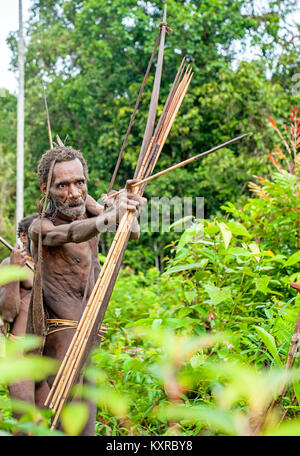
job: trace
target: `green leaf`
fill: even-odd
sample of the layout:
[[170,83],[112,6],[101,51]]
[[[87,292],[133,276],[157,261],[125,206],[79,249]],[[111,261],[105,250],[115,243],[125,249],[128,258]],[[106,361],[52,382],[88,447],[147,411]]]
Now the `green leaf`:
[[43,358],[36,356],[26,356],[19,358],[10,357],[8,358],[2,358],[0,361],[0,383],[10,384],[16,381],[24,380],[28,378],[35,380],[41,380],[45,378],[50,374],[54,374],[57,369],[57,361],[49,358]]
[[298,404],[300,405],[300,382],[298,381],[294,381],[293,383],[293,387],[295,395],[297,399]]
[[221,229],[217,226],[214,225],[210,226],[205,227],[205,233],[210,235],[211,236],[219,232],[220,230]]
[[204,228],[202,223],[193,223],[190,227],[185,230],[181,237],[177,246],[177,251],[181,250],[187,243],[191,242],[191,243],[199,241],[203,236],[203,232]]
[[210,299],[214,305],[217,305],[224,301],[232,300],[231,291],[230,287],[220,288],[217,287],[212,284],[208,283],[203,285],[205,290],[208,294],[210,298]]
[[87,404],[80,402],[75,403],[67,404],[64,408],[61,415],[61,422],[64,429],[66,433],[70,436],[78,436],[83,429],[88,419],[89,414],[89,410]]
[[250,237],[250,234],[244,226],[240,223],[231,221],[232,222],[226,222],[226,225],[231,232],[232,233],[235,235],[247,236]]
[[295,395],[297,399],[299,406],[300,404],[300,382],[298,381],[294,381],[293,383],[293,387]]
[[0,286],[2,286],[9,282],[27,280],[31,273],[24,268],[20,266],[14,265],[8,265],[6,266],[2,266],[0,270]]
[[251,257],[256,255],[241,247],[233,247],[235,248],[230,248],[228,251],[228,253],[234,256],[238,256],[236,257],[242,256]]
[[300,423],[298,418],[288,421],[284,422],[278,426],[272,428],[268,428],[263,434],[265,436],[300,436]]
[[268,287],[270,280],[271,279],[267,276],[262,276],[264,277],[257,278],[255,283],[256,285],[256,289],[261,292],[265,294],[267,294],[269,291]]
[[225,249],[227,249],[230,243],[231,237],[232,239],[232,235],[231,231],[228,230],[226,226],[223,222],[219,223],[218,224],[218,225],[220,228],[224,243],[225,247]]
[[284,266],[284,267],[293,265],[299,262],[300,262],[300,249],[299,251],[290,256],[289,258],[283,266]]
[[278,349],[277,351],[276,343],[274,337],[263,328],[255,325],[256,326],[254,326],[266,347],[270,353],[273,357],[278,366],[282,366],[282,364],[278,354]]
[[194,406],[190,407],[171,405],[169,406],[162,406],[159,410],[159,418],[165,420],[188,420],[193,423],[202,423],[203,426],[207,426],[211,429],[230,435],[237,435],[237,431],[234,418],[232,413],[218,408],[206,406]]
[[198,263],[193,263],[175,266],[167,270],[162,274],[163,276],[166,275],[187,270],[202,268],[203,270],[208,263],[208,259],[203,259]]

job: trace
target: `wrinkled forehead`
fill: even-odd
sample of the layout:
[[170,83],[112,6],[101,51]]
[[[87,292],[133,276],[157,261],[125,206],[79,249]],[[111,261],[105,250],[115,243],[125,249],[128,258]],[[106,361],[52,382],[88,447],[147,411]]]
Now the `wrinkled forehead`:
[[78,180],[85,180],[84,170],[82,164],[78,158],[72,160],[55,163],[53,170],[53,174],[52,183],[55,185],[61,182],[72,182]]

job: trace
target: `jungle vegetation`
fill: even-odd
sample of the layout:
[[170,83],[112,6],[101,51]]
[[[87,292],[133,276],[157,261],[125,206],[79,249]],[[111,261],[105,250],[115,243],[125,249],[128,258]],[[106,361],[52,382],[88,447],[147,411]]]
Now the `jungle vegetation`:
[[[96,435],[300,435],[300,374],[296,349],[290,368],[285,369],[299,310],[300,297],[288,284],[300,281],[299,168],[299,108],[296,79],[299,52],[297,29],[290,29],[290,16],[297,2],[287,0],[266,2],[214,0],[176,1],[168,0],[168,23],[174,32],[167,36],[159,109],[160,113],[183,54],[196,72],[157,166],[158,171],[245,132],[252,133],[246,139],[201,161],[156,180],[147,187],[146,197],[203,196],[205,203],[204,219],[191,219],[181,234],[172,227],[169,233],[142,233],[139,243],[130,243],[104,322],[108,327],[104,340],[91,356],[92,363],[87,372],[96,385],[79,392],[98,403]],[[48,145],[41,79],[45,80],[52,131],[82,151],[89,165],[89,192],[97,200],[107,189],[152,49],[161,17],[161,2],[120,0],[102,2],[98,0],[35,0],[27,27],[26,66],[26,116],[25,203],[26,216],[35,211],[41,196],[35,172],[39,158]],[[52,362],[29,354],[20,359],[20,351],[29,351],[39,342],[34,338],[26,338],[26,344],[6,341],[6,356],[0,359],[0,433],[7,435],[20,431],[33,435],[54,435],[60,431],[49,431],[50,413],[9,400],[7,385],[21,378],[25,371],[33,378],[45,377],[57,367]],[[1,233],[13,244],[14,238],[16,119],[16,97],[7,93],[0,100],[0,145]],[[115,185],[120,188],[133,174],[142,140],[151,93],[152,70]],[[66,435],[78,435],[84,424],[87,411],[82,403],[66,406],[62,419]],[[0,281],[15,280],[20,271],[1,270]],[[107,251],[111,237],[106,235],[99,246],[101,262]],[[12,68],[16,66],[16,34],[11,34],[9,42],[14,53]],[[19,422],[12,417],[12,410],[22,410],[24,414]],[[1,259],[7,256],[6,248],[0,247]]]

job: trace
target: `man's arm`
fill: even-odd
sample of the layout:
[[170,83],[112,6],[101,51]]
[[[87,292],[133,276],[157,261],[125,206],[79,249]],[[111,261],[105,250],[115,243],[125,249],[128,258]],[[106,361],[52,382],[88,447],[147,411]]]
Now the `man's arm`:
[[86,209],[87,213],[91,216],[96,216],[101,215],[104,211],[104,207],[97,202],[94,198],[89,195],[87,195],[86,202]]
[[[86,209],[88,213],[92,216],[97,216],[104,213],[104,206],[100,205],[99,203],[95,201],[96,200],[89,195],[87,196],[86,205]],[[133,220],[132,225],[131,232],[129,240],[135,240],[139,239],[140,233],[140,227],[136,216]],[[116,231],[114,228],[112,231]]]
[[55,226],[51,221],[46,218],[42,220],[38,219],[34,220],[29,229],[29,235],[32,241],[37,245],[40,227],[41,227],[43,245],[52,246],[52,247],[62,245],[66,243],[80,243],[88,240],[102,232],[106,232],[116,225],[128,209],[129,210],[135,212],[139,209],[142,199],[136,195],[129,194],[125,195],[121,194],[116,200],[113,205],[96,217],[92,217],[82,220],[77,220],[63,225]]
[[[40,220],[40,219],[35,220],[31,225],[29,231],[29,235],[32,241],[36,244],[38,243],[38,238],[41,223],[42,240],[42,244],[53,247],[62,245],[66,243],[77,243],[84,242],[99,234],[97,226],[98,217],[92,217],[82,220],[75,221],[70,223],[57,226],[47,219]],[[98,216],[102,218],[99,221],[99,227],[102,221],[103,227],[102,231],[106,231],[105,226],[105,217]]]
[[[104,210],[104,206],[100,205],[99,203],[95,201],[96,200],[89,195],[88,194],[86,201],[86,207],[87,213],[88,213],[92,216],[97,216],[103,214]],[[140,227],[138,222],[137,217],[135,217],[132,223],[131,232],[129,240],[135,240],[139,239],[140,235]],[[116,231],[115,227],[113,227],[112,232]],[[144,197],[143,199],[143,203],[147,202],[146,201]],[[106,199],[107,201],[107,196]]]

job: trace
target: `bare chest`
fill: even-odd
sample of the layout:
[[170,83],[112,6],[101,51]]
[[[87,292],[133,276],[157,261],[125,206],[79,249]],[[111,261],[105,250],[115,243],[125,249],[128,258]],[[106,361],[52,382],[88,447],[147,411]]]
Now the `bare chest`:
[[92,263],[96,260],[97,254],[97,247],[96,240],[93,239],[79,244],[73,243],[69,243],[56,247],[43,247],[43,268],[46,273],[51,275],[52,272],[60,275],[63,274],[67,275],[70,273],[75,276],[85,277],[89,272]]

